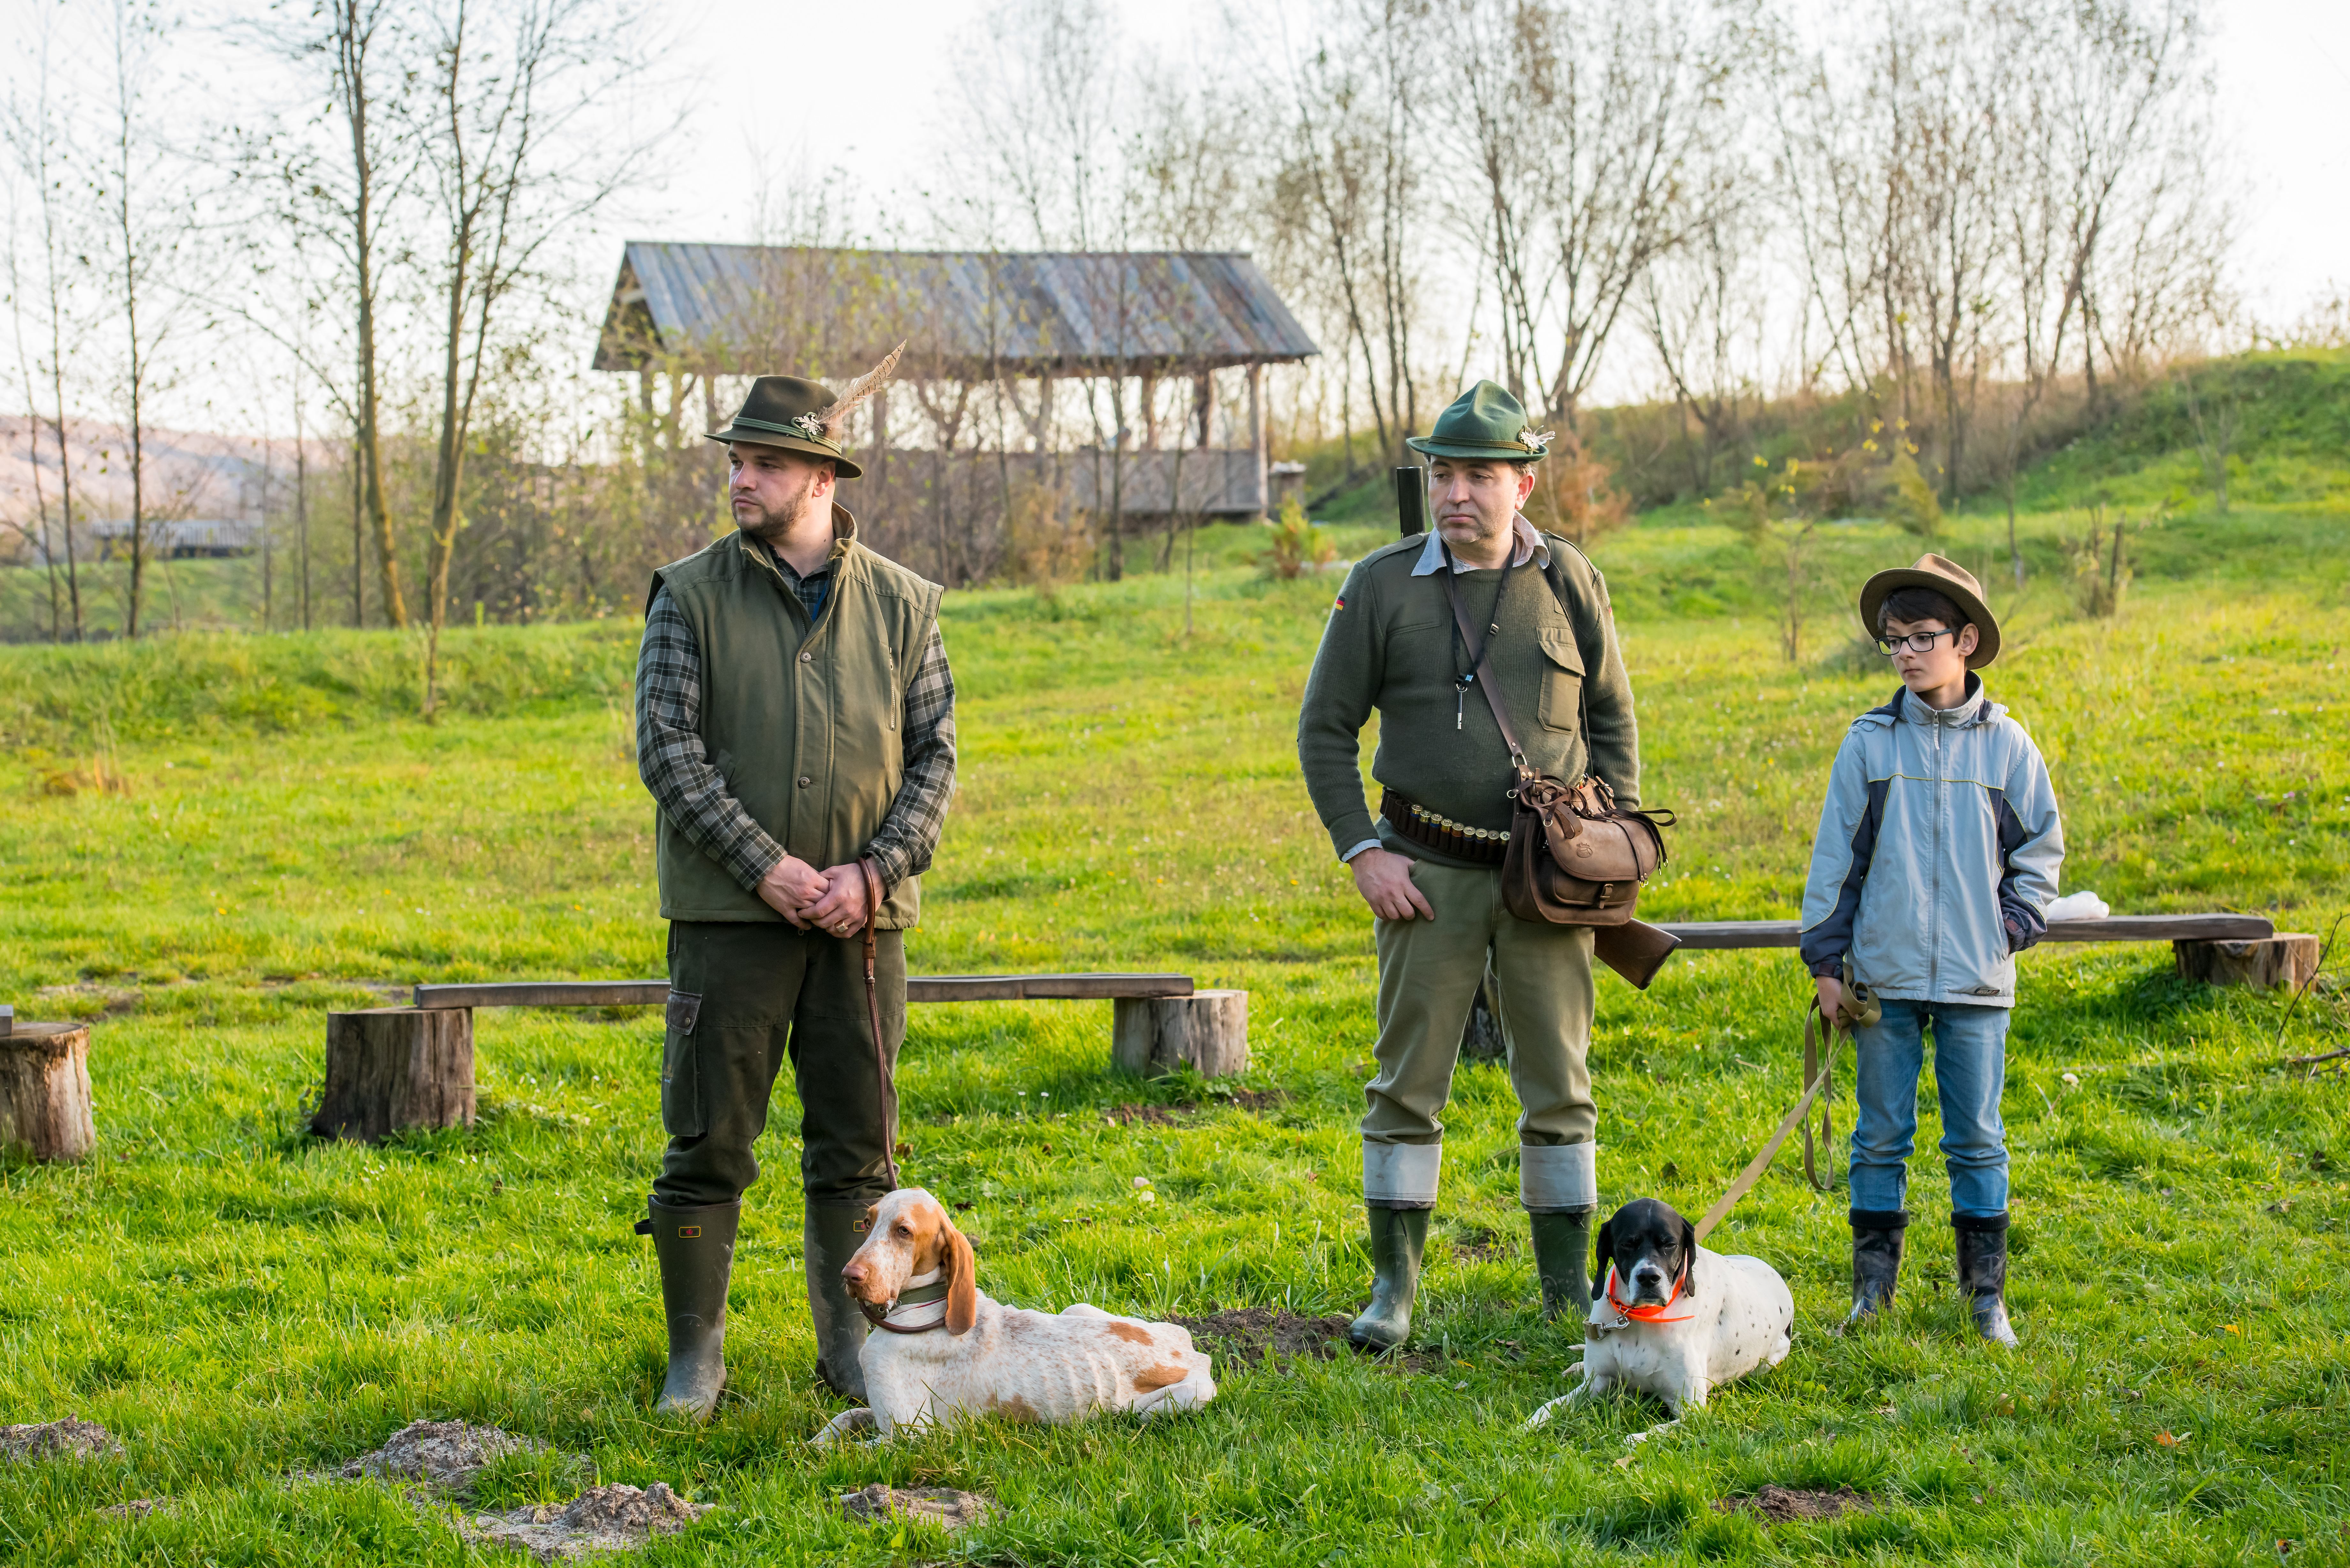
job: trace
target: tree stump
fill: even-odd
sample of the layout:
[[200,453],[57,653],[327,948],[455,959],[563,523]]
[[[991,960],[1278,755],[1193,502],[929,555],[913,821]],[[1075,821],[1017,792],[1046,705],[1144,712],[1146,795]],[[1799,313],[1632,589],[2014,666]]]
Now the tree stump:
[[1116,1070],[1154,1077],[1189,1063],[1206,1077],[1242,1074],[1248,1066],[1247,1027],[1247,992],[1233,990],[1206,990],[1181,998],[1118,998],[1114,1002],[1112,1061]]
[[91,1085],[88,1071],[88,1027],[72,1023],[16,1022],[12,1019],[9,1033],[0,1035],[0,1147],[40,1162],[84,1159],[94,1150],[96,1141]]
[[399,1128],[471,1126],[475,1118],[475,1092],[471,1010],[393,1007],[328,1014],[326,1080],[318,1109],[310,1120],[313,1132],[325,1137],[376,1143]]
[[2249,985],[2266,988],[2283,987],[2296,989],[2308,983],[2315,972],[2320,956],[2320,940],[2314,934],[2279,933],[2268,940],[2178,940],[2173,943],[2178,974],[2215,985]]

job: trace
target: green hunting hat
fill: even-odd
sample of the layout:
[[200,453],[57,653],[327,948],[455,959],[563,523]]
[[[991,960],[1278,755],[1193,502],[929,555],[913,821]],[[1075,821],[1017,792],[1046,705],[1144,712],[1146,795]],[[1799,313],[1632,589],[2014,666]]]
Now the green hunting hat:
[[1424,455],[1473,460],[1528,462],[1544,457],[1554,436],[1548,431],[1536,431],[1517,398],[1491,380],[1482,380],[1441,411],[1430,436],[1408,438],[1407,445]]
[[837,399],[830,389],[816,381],[788,376],[764,376],[755,379],[739,411],[724,429],[708,432],[708,440],[775,446],[834,461],[837,478],[853,480],[861,476],[861,468],[846,455],[839,435],[841,421],[831,414]]
[[1867,636],[1881,636],[1880,615],[1887,599],[1897,590],[1910,587],[1925,588],[1942,595],[1959,607],[1962,625],[1972,624],[1979,629],[1979,644],[1965,662],[1970,670],[1984,668],[1994,662],[2001,649],[2001,630],[1984,598],[1978,580],[1956,562],[1932,553],[1921,556],[1911,567],[1880,571],[1867,579],[1861,591],[1859,606]]

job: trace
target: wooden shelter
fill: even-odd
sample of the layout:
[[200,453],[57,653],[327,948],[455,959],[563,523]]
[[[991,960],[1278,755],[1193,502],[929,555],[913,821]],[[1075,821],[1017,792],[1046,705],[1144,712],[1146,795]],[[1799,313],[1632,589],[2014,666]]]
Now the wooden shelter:
[[[897,378],[938,430],[956,430],[972,386],[1032,387],[1035,408],[1018,402],[1026,451],[1000,452],[989,461],[1040,469],[1055,448],[1054,383],[1079,379],[1116,386],[1110,406],[1135,418],[1089,448],[1093,462],[1057,462],[1078,504],[1131,514],[1260,515],[1271,500],[1263,369],[1319,352],[1250,256],[1229,253],[907,252],[631,241],[628,243],[592,366],[647,377],[664,371],[700,376],[707,399],[712,377],[780,373],[842,379],[863,371],[901,339],[910,345]],[[1245,371],[1245,440],[1218,445],[1217,371]],[[886,400],[859,459],[886,472],[894,457]],[[1187,412],[1162,429],[1160,386],[1182,379],[1192,384]]]

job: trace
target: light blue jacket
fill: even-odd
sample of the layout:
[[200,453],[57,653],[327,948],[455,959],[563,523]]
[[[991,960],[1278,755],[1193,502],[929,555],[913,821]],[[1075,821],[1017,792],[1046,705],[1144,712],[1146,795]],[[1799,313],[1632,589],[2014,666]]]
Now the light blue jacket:
[[1885,999],[2012,1007],[2016,953],[2045,934],[2043,909],[2055,894],[2064,850],[2058,808],[2045,763],[2024,729],[1982,694],[1980,679],[1970,673],[1965,701],[1953,711],[1934,711],[1906,690],[1854,722],[1833,764],[1804,899],[1801,953],[1812,974],[1835,974],[1848,951],[1856,978]]

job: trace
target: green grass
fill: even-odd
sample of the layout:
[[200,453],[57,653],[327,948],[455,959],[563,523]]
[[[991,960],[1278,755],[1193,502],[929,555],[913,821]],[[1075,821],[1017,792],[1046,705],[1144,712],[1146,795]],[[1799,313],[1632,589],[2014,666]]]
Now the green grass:
[[[651,1420],[661,1353],[650,1251],[629,1230],[659,1156],[657,1022],[646,1012],[479,1013],[480,1124],[369,1149],[316,1144],[300,1128],[319,1079],[323,1012],[417,980],[654,974],[662,950],[626,700],[634,628],[607,624],[452,633],[453,711],[432,728],[412,721],[416,644],[389,633],[164,638],[133,646],[0,650],[0,995],[26,1016],[92,1016],[100,1152],[82,1168],[0,1168],[0,1422],[82,1414],[125,1438],[123,1459],[0,1469],[0,1562],[462,1563],[469,1551],[445,1521],[371,1484],[302,1481],[421,1416],[487,1419],[589,1457],[600,1480],[669,1483],[723,1508],[645,1562],[1353,1563],[1668,1561],[2126,1562],[2350,1561],[2345,1088],[2274,1070],[2282,999],[2182,984],[2158,948],[2043,949],[2026,959],[2006,1107],[2015,1161],[2017,1354],[1979,1348],[1950,1291],[1946,1182],[1931,1156],[1914,1167],[1914,1262],[1894,1321],[1858,1339],[1830,1336],[1845,1294],[1845,1195],[1814,1196],[1790,1158],[1740,1207],[1719,1240],[1772,1261],[1796,1292],[1795,1354],[1637,1453],[1620,1440],[1659,1418],[1653,1406],[1607,1403],[1531,1437],[1516,1422],[1567,1383],[1573,1342],[1539,1322],[1515,1191],[1513,1102],[1498,1069],[1463,1065],[1448,1117],[1450,1157],[1414,1363],[1218,1364],[1221,1397],[1201,1416],[1155,1426],[975,1427],[879,1450],[819,1456],[800,1443],[833,1409],[813,1388],[789,1159],[797,1108],[781,1095],[731,1297],[733,1392],[705,1430]],[[1289,1096],[1258,1115],[1209,1098],[1172,1127],[1109,1125],[1116,1104],[1198,1098],[1200,1085],[1109,1077],[1106,1008],[1055,1003],[918,1008],[901,1075],[910,1179],[964,1202],[988,1291],[1023,1304],[1191,1314],[1242,1303],[1352,1312],[1367,1284],[1353,1130],[1372,1030],[1368,926],[1295,776],[1295,707],[1332,582],[1267,583],[1239,565],[1248,531],[1227,530],[1184,631],[1181,579],[951,597],[945,628],[963,696],[962,789],[910,949],[917,971],[1168,967],[1251,992],[1252,1087]],[[2118,623],[2080,622],[2049,582],[2064,514],[2028,520],[2034,576],[1991,683],[2048,752],[2073,847],[2064,877],[2127,910],[2251,908],[2319,931],[2350,901],[2350,728],[2342,678],[2345,538],[2334,517],[2282,509],[2167,525]],[[1673,860],[1643,906],[1654,919],[1792,914],[1826,760],[1852,714],[1891,690],[1824,621],[1820,657],[1783,664],[1752,568],[1726,530],[1652,521],[1603,547],[1641,701],[1649,800],[1682,811]],[[1788,954],[1682,955],[1645,996],[1605,979],[1594,1052],[1607,1192],[1704,1207],[1795,1096],[1800,975]],[[876,1479],[987,1490],[1006,1508],[959,1541],[841,1521],[828,1498]],[[1859,1486],[1877,1512],[1768,1530],[1711,1504],[1763,1483]],[[1840,583],[1916,553],[1914,541],[1861,524],[1828,532],[1822,567]],[[562,1496],[559,1468],[515,1463],[493,1473],[484,1503]],[[2340,1041],[2339,1001],[2313,996],[2289,1027],[2287,1052]],[[130,791],[61,794],[103,752]],[[2003,520],[1954,523],[1959,558],[1990,553]],[[140,1495],[181,1500],[143,1521],[92,1511]]]

